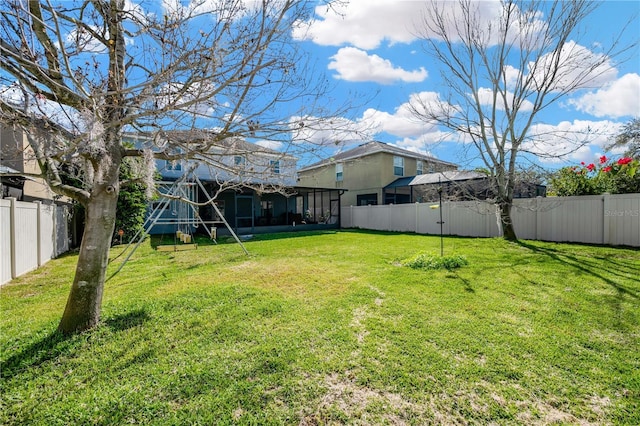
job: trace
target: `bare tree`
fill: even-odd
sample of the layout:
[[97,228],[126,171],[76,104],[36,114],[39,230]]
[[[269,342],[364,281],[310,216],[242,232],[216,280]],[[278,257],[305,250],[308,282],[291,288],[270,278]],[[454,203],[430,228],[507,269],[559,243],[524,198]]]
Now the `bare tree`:
[[640,118],[636,117],[625,124],[620,133],[616,137],[615,142],[608,147],[608,149],[619,148],[625,148],[625,155],[636,158],[640,158]]
[[[462,0],[456,2],[432,2],[420,22],[418,31],[427,53],[442,66],[442,85],[448,93],[442,98],[415,97],[412,104],[413,114],[423,120],[440,125],[457,134],[485,164],[495,184],[495,202],[504,239],[517,240],[511,216],[519,155],[529,153],[539,156],[558,156],[567,154],[589,140],[589,131],[577,136],[544,133],[544,127],[537,126],[536,119],[543,110],[574,91],[596,85],[598,80],[612,71],[611,59],[623,55],[631,46],[620,48],[615,40],[608,49],[595,54],[578,44],[582,23],[598,6],[590,1],[503,0],[492,19],[488,19],[481,2]],[[548,145],[551,137],[569,137],[564,147]]]
[[[0,6],[0,123],[22,130],[27,136],[44,178],[55,193],[75,199],[85,207],[85,228],[73,283],[59,328],[64,333],[76,333],[98,324],[118,194],[121,186],[118,171],[125,157],[144,157],[150,178],[155,159],[195,159],[214,168],[233,169],[234,165],[220,160],[231,148],[228,141],[245,138],[291,147],[281,152],[310,148],[301,141],[294,141],[291,130],[323,123],[329,114],[321,105],[327,80],[312,78],[313,70],[304,52],[290,39],[291,27],[305,20],[316,3],[288,0],[267,0],[252,2],[238,0],[178,2],[152,2],[137,4],[128,0],[4,0]],[[145,146],[132,149],[123,143],[124,132],[144,134]],[[344,112],[332,105],[335,114]]]

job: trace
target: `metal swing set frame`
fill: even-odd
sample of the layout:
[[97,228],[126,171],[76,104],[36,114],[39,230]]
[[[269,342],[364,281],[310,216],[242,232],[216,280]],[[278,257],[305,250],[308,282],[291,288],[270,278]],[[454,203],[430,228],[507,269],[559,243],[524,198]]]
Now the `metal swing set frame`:
[[[190,228],[196,228],[201,224],[212,241],[217,245],[216,234],[207,225],[222,222],[247,256],[249,253],[220,210],[200,180],[195,174],[192,169],[173,182],[167,192],[158,192],[163,199],[151,212],[145,221],[142,228],[131,239],[123,251],[114,260],[126,253],[128,253],[116,271],[109,277],[107,281],[120,272],[136,250],[156,225],[176,225],[176,231],[174,235],[174,245],[157,246],[158,251],[179,251],[197,248],[197,244],[191,242],[191,235]],[[220,220],[207,223],[199,215],[197,207],[211,205]],[[199,187],[207,199],[203,204],[192,200],[197,192]],[[177,209],[171,211],[171,218],[164,215],[172,203],[177,203]],[[183,244],[178,244],[176,239],[180,239]]]

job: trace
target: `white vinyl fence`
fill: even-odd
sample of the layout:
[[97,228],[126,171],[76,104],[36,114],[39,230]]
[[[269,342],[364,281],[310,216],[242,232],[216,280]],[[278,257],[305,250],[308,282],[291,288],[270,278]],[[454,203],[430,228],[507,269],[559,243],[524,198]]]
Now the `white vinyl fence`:
[[[553,197],[515,200],[512,215],[516,232],[519,238],[535,240],[629,246],[640,247],[640,194],[605,195],[594,196],[564,197]],[[432,234],[440,234],[440,211],[437,203],[417,203],[410,204],[371,206],[349,206],[342,209],[342,227]],[[495,205],[482,201],[471,201],[467,202],[443,202],[442,209],[443,233],[449,235],[480,237],[491,237],[500,236]]]
[[13,198],[0,199],[0,285],[41,266],[49,260],[69,250],[67,212],[67,208],[62,206],[17,201]]

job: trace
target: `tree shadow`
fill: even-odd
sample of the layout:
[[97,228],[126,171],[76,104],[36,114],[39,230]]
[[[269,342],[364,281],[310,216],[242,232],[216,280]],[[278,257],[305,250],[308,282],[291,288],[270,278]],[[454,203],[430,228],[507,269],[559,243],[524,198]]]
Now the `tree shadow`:
[[68,342],[72,337],[55,330],[55,331],[26,347],[20,352],[13,355],[0,365],[0,374],[3,380],[11,379],[25,370],[30,368],[37,367],[66,353],[69,353],[72,347]]
[[[544,247],[539,247],[524,241],[518,241],[517,244],[533,252],[544,255],[554,260],[581,272],[597,278],[613,288],[616,292],[615,299],[611,304],[613,309],[620,315],[622,311],[622,304],[625,298],[640,299],[640,295],[636,291],[613,280],[609,276],[605,276],[602,272],[601,261],[608,260],[597,256],[598,262],[590,262],[587,257],[580,259],[574,255],[556,249]],[[634,276],[634,272],[627,263],[614,261],[616,268],[607,269],[607,274],[633,281],[640,282],[640,278],[630,278],[623,274],[626,272]]]
[[135,327],[139,326],[151,318],[147,311],[143,309],[139,309],[125,313],[113,316],[103,321],[105,325],[110,328],[114,331],[123,331]]
[[464,286],[463,290],[469,293],[474,293],[476,292],[474,288],[472,286],[470,280],[469,280],[461,275],[460,275],[458,271],[454,269],[455,270],[449,270],[446,276],[448,278],[457,279],[462,282]]
[[[51,361],[62,356],[71,354],[75,350],[76,346],[73,342],[78,343],[85,340],[78,339],[73,335],[66,335],[56,330],[43,338],[27,346],[19,352],[11,356],[5,361],[0,364],[0,377],[4,380],[9,380],[28,369],[38,367],[49,361]],[[122,331],[141,325],[150,318],[149,314],[143,309],[139,309],[133,311],[111,317],[103,321],[103,324],[115,332]]]

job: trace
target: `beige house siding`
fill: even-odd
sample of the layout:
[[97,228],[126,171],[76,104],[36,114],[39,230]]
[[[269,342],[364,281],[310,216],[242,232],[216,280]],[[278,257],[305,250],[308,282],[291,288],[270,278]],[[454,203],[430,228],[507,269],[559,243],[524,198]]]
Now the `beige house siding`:
[[[378,204],[383,204],[383,188],[400,177],[394,174],[394,157],[399,156],[404,159],[404,171],[403,176],[415,176],[417,172],[417,163],[418,159],[386,152],[377,152],[364,156],[330,163],[306,170],[299,171],[298,175],[299,185],[305,187],[332,188],[339,188],[348,190],[341,197],[342,206],[358,205],[358,195],[371,194],[376,194]],[[457,167],[438,163],[432,163],[422,159],[424,173],[431,171],[453,170]],[[343,181],[336,181],[336,163],[343,164]]]
[[[0,129],[0,164],[26,174],[40,174],[40,169],[35,159],[34,153],[28,142],[26,135],[20,130],[14,130],[13,128],[2,126]],[[44,200],[53,200],[54,194],[42,178],[30,178],[25,180],[23,188],[23,201]]]

